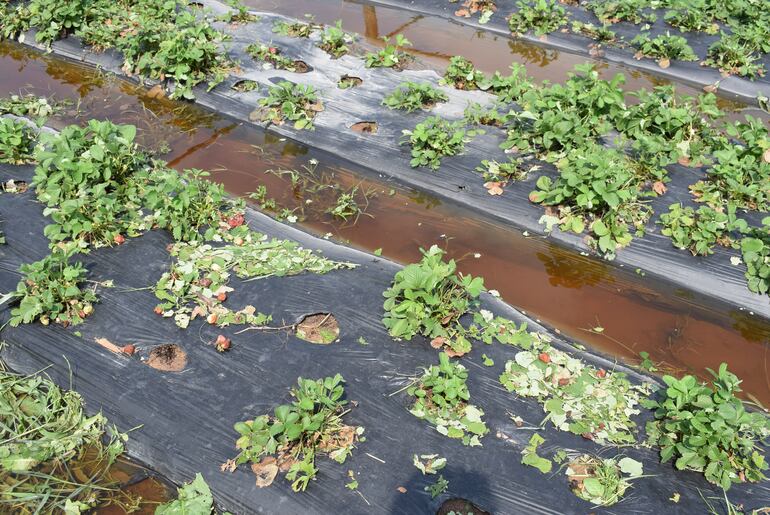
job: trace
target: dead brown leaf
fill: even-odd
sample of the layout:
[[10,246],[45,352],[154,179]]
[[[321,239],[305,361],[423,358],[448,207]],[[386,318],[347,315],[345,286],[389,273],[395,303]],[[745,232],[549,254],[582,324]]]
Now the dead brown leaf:
[[274,457],[270,456],[264,458],[258,463],[252,464],[251,467],[256,476],[256,486],[259,488],[263,488],[271,485],[277,475],[279,468]]
[[95,338],[95,342],[111,352],[118,354],[123,354],[123,348],[112,343],[106,338]]
[[466,18],[470,17],[470,13],[468,9],[462,8],[455,11],[454,15],[460,17],[466,17]]
[[483,184],[487,190],[489,194],[494,196],[498,195],[502,195],[504,191],[502,187],[504,183],[498,182],[488,182]]
[[656,181],[653,185],[652,187],[653,191],[659,195],[663,195],[667,191],[667,187],[665,185],[662,181]]
[[709,93],[714,93],[717,91],[718,87],[718,85],[716,84],[710,84],[703,87],[703,90]]
[[666,58],[665,58],[658,60],[658,64],[660,68],[666,69],[670,67],[670,60]]
[[762,156],[762,160],[766,163],[770,163],[770,148],[769,148],[765,150]]
[[403,494],[407,492],[407,489],[405,487],[401,486],[400,485],[397,489],[399,492]]
[[431,340],[430,344],[432,348],[437,349],[439,349],[444,345],[445,341],[444,337],[440,336]]
[[221,464],[220,469],[223,472],[233,472],[236,470],[237,466],[234,460],[230,459],[228,459],[225,463]]
[[165,96],[165,92],[163,88],[159,83],[151,88],[147,91],[146,96],[153,99],[159,98],[163,98]]

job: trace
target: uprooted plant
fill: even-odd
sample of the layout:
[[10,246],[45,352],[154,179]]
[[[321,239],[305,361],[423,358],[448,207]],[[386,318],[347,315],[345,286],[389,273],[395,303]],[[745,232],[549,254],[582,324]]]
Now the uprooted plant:
[[409,144],[411,148],[411,156],[410,165],[414,167],[427,166],[433,170],[438,170],[443,157],[456,155],[462,152],[466,143],[475,132],[466,131],[461,121],[451,122],[439,116],[433,116],[417,124],[413,130],[402,130],[403,136],[401,144]]
[[295,129],[313,129],[313,121],[317,113],[323,110],[323,106],[314,88],[310,85],[296,84],[286,81],[282,81],[269,89],[267,97],[259,99],[259,104],[263,108],[252,113],[259,119],[277,124],[282,124],[286,121],[294,122]]
[[507,390],[521,396],[537,398],[547,415],[542,423],[549,422],[562,431],[568,431],[599,443],[636,444],[636,425],[631,417],[639,413],[638,405],[642,396],[649,393],[649,384],[632,385],[623,372],[598,369],[551,346],[543,337],[528,341],[530,347],[517,353],[514,359],[507,362],[499,380]]
[[293,491],[305,491],[310,481],[317,477],[316,456],[325,455],[342,464],[351,453],[357,441],[363,441],[364,428],[347,425],[343,422],[343,416],[350,410],[345,408],[347,401],[343,400],[344,390],[342,375],[338,375],[315,380],[299,378],[298,385],[290,391],[295,400],[291,404],[276,406],[272,416],[265,414],[248,421],[235,423],[235,429],[240,435],[235,445],[241,451],[235,459],[234,466],[251,462],[253,470],[257,476],[257,486],[264,487],[270,485],[279,471],[286,472],[286,478],[291,481]]
[[[355,265],[329,260],[301,247],[297,243],[286,240],[270,239],[265,235],[251,231],[244,225],[239,225],[228,237],[229,243],[222,246],[194,242],[177,244],[170,248],[170,254],[178,259],[170,271],[163,274],[155,286],[155,295],[161,302],[154,310],[165,317],[173,317],[178,326],[184,328],[197,317],[205,318],[208,323],[222,327],[232,324],[248,324],[254,326],[262,326],[270,322],[271,317],[258,312],[254,306],[248,305],[236,312],[223,305],[232,289],[230,285],[231,273],[243,280],[255,280],[275,276],[280,277],[299,274],[304,272],[323,274],[342,268],[350,268]],[[242,217],[233,223],[242,222]]]
[[470,396],[466,383],[468,373],[464,366],[451,360],[446,351],[439,354],[439,365],[431,365],[415,383],[407,389],[408,395],[415,397],[415,401],[409,411],[418,418],[433,424],[438,432],[450,438],[461,439],[464,445],[481,446],[480,439],[490,431],[482,419],[483,411],[469,402]]
[[420,109],[426,110],[441,102],[446,102],[448,99],[447,95],[442,91],[433,87],[430,83],[424,83],[406,82],[401,84],[388,95],[383,100],[382,104],[392,109],[400,109],[410,112]]
[[396,273],[392,286],[382,294],[386,299],[384,304],[385,314],[383,321],[391,336],[408,340],[419,334],[431,339],[431,345],[437,348],[447,347],[449,353],[453,355],[461,355],[470,351],[471,345],[466,336],[466,330],[460,322],[460,318],[476,306],[478,297],[484,289],[483,279],[457,273],[455,260],[443,261],[444,251],[435,245],[426,251],[422,251],[423,257],[420,262],[408,265],[402,270]]
[[570,488],[576,496],[591,503],[595,506],[610,506],[617,503],[632,485],[630,481],[643,477],[643,468],[642,463],[629,457],[611,458],[604,458],[583,454],[570,459],[565,471],[569,481]]
[[727,370],[727,365],[723,362],[716,373],[708,368],[713,377],[712,385],[701,383],[694,377],[689,375],[679,379],[669,376],[662,378],[667,385],[660,399],[647,401],[644,405],[655,410],[656,421],[648,422],[647,431],[650,441],[661,447],[660,455],[663,463],[675,458],[675,468],[702,471],[707,480],[728,490],[733,483],[763,481],[768,466],[757,444],[770,436],[770,419],[764,413],[747,411],[743,403],[736,395],[740,390],[740,380]]
[[82,398],[76,392],[60,390],[52,381],[39,375],[23,376],[7,372],[0,361],[0,486],[0,511],[24,515],[36,513],[85,513],[101,505],[112,504],[122,507],[128,512],[139,502],[129,494],[118,490],[118,481],[110,475],[109,470],[123,450],[123,442],[127,437],[107,426],[107,421],[103,415],[86,416]]

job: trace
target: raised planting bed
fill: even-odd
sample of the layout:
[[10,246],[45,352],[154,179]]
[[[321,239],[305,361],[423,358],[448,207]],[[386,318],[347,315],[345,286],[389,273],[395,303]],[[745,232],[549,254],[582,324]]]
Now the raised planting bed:
[[756,103],[759,97],[770,98],[770,35],[767,30],[770,10],[763,1],[723,3],[708,0],[696,2],[633,0],[591,0],[587,2],[562,2],[555,0],[474,0],[454,2],[446,0],[371,0],[372,4],[394,7],[418,13],[440,16],[487,31],[525,40],[539,45],[641,69],[675,81],[699,87],[708,87],[750,103]]
[[[429,330],[398,322],[403,289],[417,269],[406,272],[391,262],[319,239],[246,208],[242,218],[228,217],[217,229],[226,241],[212,243],[213,249],[231,249],[247,229],[314,252],[301,263],[323,258],[346,264],[336,270],[318,269],[290,277],[263,277],[252,268],[204,268],[205,258],[193,268],[203,290],[170,307],[162,285],[170,272],[181,282],[191,261],[174,231],[149,230],[140,235],[112,239],[112,244],[72,258],[85,268],[78,286],[96,293],[81,323],[56,323],[54,318],[4,328],[1,357],[15,372],[30,373],[45,367],[56,383],[81,392],[90,413],[100,411],[121,430],[133,429],[126,444],[128,453],[180,485],[201,472],[220,508],[237,513],[270,512],[293,513],[433,513],[449,498],[463,498],[489,513],[611,511],[694,512],[723,495],[698,472],[674,471],[670,464],[660,464],[659,449],[633,445],[615,449],[610,443],[640,443],[652,412],[635,404],[659,383],[652,378],[573,347],[483,290],[481,279],[456,278],[438,249],[431,249],[419,269],[439,274],[451,294],[453,315],[429,331],[433,338],[412,334]],[[304,485],[276,470],[243,440],[239,446],[257,453],[237,467],[235,442],[250,429],[236,423],[272,413],[274,407],[303,399],[287,395],[298,379],[328,378],[329,407],[348,402],[337,414],[358,436],[348,440],[342,465],[324,456],[336,447],[320,447],[314,464],[318,471],[299,494]],[[0,247],[0,289],[14,290],[21,277],[12,271],[52,253],[43,230],[51,222],[32,187],[23,193],[3,194],[0,209],[7,244]],[[229,325],[202,315],[184,320],[184,306],[196,305],[217,314],[248,313],[248,304],[272,318],[270,331],[254,319],[231,320]],[[761,507],[770,494],[767,482],[732,484],[729,498],[749,509]],[[450,380],[461,396],[462,419],[435,417],[435,400],[442,382]],[[597,492],[583,483],[601,466],[623,479],[610,493]],[[32,166],[1,165],[1,183],[32,181]],[[522,383],[521,369],[561,371],[557,383],[545,377]],[[208,295],[200,278],[226,282],[226,299]],[[21,315],[23,303],[7,302],[2,309],[2,321]],[[568,399],[575,406],[566,417],[553,402]],[[436,347],[464,353],[461,359],[450,359]],[[386,319],[391,335],[383,324],[383,294],[387,289]],[[590,508],[603,498],[615,508]],[[627,404],[627,411],[610,408],[617,401]],[[544,464],[561,459],[567,468]],[[582,384],[579,395],[567,387]],[[614,462],[595,462],[597,454]],[[251,472],[249,460],[260,465]],[[301,323],[313,314],[312,324]]]
[[[226,54],[240,65],[209,92],[198,86],[192,89],[199,104],[348,159],[372,170],[501,220],[531,234],[542,234],[551,226],[552,238],[573,249],[613,256],[615,264],[661,278],[706,298],[716,298],[740,309],[766,317],[770,316],[769,300],[748,290],[766,291],[760,264],[766,245],[750,244],[743,253],[720,246],[718,242],[740,246],[741,236],[767,238],[761,226],[764,190],[763,174],[744,173],[727,154],[727,174],[738,173],[754,192],[740,203],[736,214],[750,223],[730,232],[725,221],[714,235],[689,235],[690,240],[709,239],[714,254],[704,258],[676,248],[657,222],[673,203],[693,204],[688,188],[705,178],[719,187],[713,166],[692,167],[702,161],[715,159],[710,150],[748,148],[752,165],[767,169],[767,137],[761,121],[746,125],[738,147],[733,137],[714,130],[708,119],[714,114],[709,98],[683,101],[660,89],[655,95],[640,93],[649,109],[664,105],[661,116],[681,121],[684,128],[675,130],[665,123],[654,129],[653,140],[635,138],[651,135],[628,121],[656,114],[632,111],[623,102],[618,81],[601,81],[585,68],[566,85],[534,90],[527,88],[524,71],[518,67],[511,76],[483,78],[470,71],[472,82],[462,90],[440,85],[441,78],[435,71],[366,66],[366,59],[349,54],[335,59],[322,49],[322,28],[311,30],[309,37],[289,37],[273,27],[299,22],[262,13],[254,22],[215,25],[231,38]],[[522,131],[536,143],[529,150],[552,161],[574,154],[561,139],[579,149],[578,161],[588,163],[581,171],[593,178],[593,170],[605,170],[619,166],[626,168],[628,182],[613,184],[632,208],[617,218],[594,226],[597,214],[574,205],[576,193],[560,193],[554,166],[521,153],[512,156],[525,158],[525,170],[534,165],[524,180],[516,180],[517,165],[504,174],[489,165],[490,160],[505,163],[510,156],[499,145],[520,147]],[[426,82],[441,90],[448,100],[436,102],[429,113],[420,110],[409,113],[384,107],[381,101],[406,82]],[[121,55],[110,51],[97,53],[83,47],[75,37],[52,41],[51,50],[59,55],[85,61],[122,74]],[[416,141],[431,142],[441,133],[453,144],[426,161],[430,148],[414,161],[408,144],[402,144],[404,130],[412,131],[430,115],[442,117],[419,129]],[[253,57],[245,50],[256,41],[267,42],[275,52],[306,64],[308,72],[298,74]],[[500,108],[495,116],[483,108],[498,99],[517,100],[537,115],[540,125],[533,130],[526,117]],[[392,66],[416,66],[394,39],[382,54],[370,53],[375,61],[387,58]],[[625,134],[637,158],[628,160],[616,152],[614,159],[593,142],[611,147],[619,130]],[[588,116],[562,120],[558,105],[560,95],[569,98],[577,91],[587,91],[570,109]],[[696,137],[686,137],[681,146],[663,151],[655,145],[689,134],[691,123]],[[725,199],[706,197],[699,187],[698,196],[709,199],[714,211],[728,212]],[[221,18],[231,9],[215,2],[203,2]],[[635,171],[634,166],[658,163],[663,156],[674,164]],[[483,126],[485,134],[471,134],[478,122],[498,124],[509,130]],[[362,80],[360,86],[340,88],[339,82],[347,76]],[[573,128],[565,129],[548,129],[548,123],[562,122]],[[746,278],[746,257],[753,259],[751,278]],[[468,64],[456,59],[451,66],[464,71]],[[352,130],[359,122],[368,122],[369,130]],[[557,143],[554,149],[542,150],[545,141]],[[24,39],[25,43],[36,44],[32,31]],[[603,94],[610,100],[602,109],[598,107]],[[563,207],[570,207],[579,217],[568,216]],[[688,238],[680,238],[677,245],[688,247]],[[620,213],[612,207],[600,216]],[[560,168],[569,170],[575,163],[565,162]],[[539,182],[544,175],[552,178],[552,182]],[[548,211],[531,200],[551,206]],[[465,108],[475,101],[483,107]],[[488,161],[482,173],[474,170]],[[643,229],[643,238],[632,234]],[[458,85],[449,77],[445,83]],[[479,85],[488,91],[473,90]],[[760,210],[744,212],[746,207]]]

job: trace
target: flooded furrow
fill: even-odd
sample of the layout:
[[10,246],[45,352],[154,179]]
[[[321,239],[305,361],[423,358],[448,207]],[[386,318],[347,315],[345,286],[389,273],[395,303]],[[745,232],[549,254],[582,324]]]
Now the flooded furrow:
[[[243,125],[191,105],[147,96],[147,89],[84,67],[4,43],[0,47],[0,95],[22,91],[74,100],[69,110],[51,123],[60,125],[95,118],[107,118],[117,123],[134,123],[139,129],[139,141],[159,152],[177,168],[205,168],[232,193],[246,196],[263,186],[268,197],[287,210],[284,216],[297,216],[308,229],[371,251],[381,247],[383,256],[404,263],[418,260],[420,248],[436,243],[446,248],[464,272],[485,276],[487,287],[498,290],[506,301],[522,309],[571,338],[634,363],[642,350],[666,369],[703,375],[705,367],[715,368],[724,360],[744,381],[745,390],[754,398],[770,405],[770,380],[768,372],[770,324],[746,313],[716,305],[706,306],[688,294],[588,257],[569,252],[541,238],[528,237],[497,222],[485,221],[467,210],[444,203],[426,193],[410,190],[381,178],[372,177],[339,158]],[[306,186],[336,185],[334,191],[358,191],[358,203],[367,207],[356,223],[338,220],[328,213],[333,200],[325,187]],[[303,165],[313,172],[299,178],[278,172],[282,170],[302,170]],[[362,5],[342,2],[342,6],[351,5],[361,11]],[[340,13],[327,13],[336,20]]]

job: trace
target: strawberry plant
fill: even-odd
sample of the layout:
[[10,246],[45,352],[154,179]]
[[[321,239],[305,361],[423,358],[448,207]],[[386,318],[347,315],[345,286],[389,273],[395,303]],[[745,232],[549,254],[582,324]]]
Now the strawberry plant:
[[13,295],[19,299],[19,305],[11,310],[10,325],[15,327],[22,323],[26,324],[38,320],[44,325],[48,325],[51,321],[65,326],[79,324],[93,312],[93,303],[97,300],[94,291],[90,289],[81,289],[80,285],[84,282],[87,271],[81,262],[70,263],[70,258],[81,249],[74,243],[53,245],[51,254],[39,261],[22,265],[19,271],[24,275]]
[[23,120],[19,120],[3,117],[0,120],[0,162],[14,164],[24,164],[32,161],[33,148],[36,142],[37,134],[35,130]]
[[439,84],[452,86],[461,90],[470,90],[479,89],[479,84],[485,80],[484,74],[480,71],[476,70],[472,62],[461,56],[454,56],[450,58],[450,62]]
[[539,36],[542,36],[559,29],[567,23],[567,15],[566,11],[557,0],[517,0],[517,6],[518,10],[511,15],[508,20],[509,27],[512,33],[517,34],[523,34],[532,30]]
[[559,223],[562,230],[580,234],[587,228],[593,233],[594,239],[592,243],[602,255],[609,259],[613,258],[617,249],[627,245],[633,240],[628,225],[633,225],[638,233],[642,232],[651,212],[650,208],[639,200],[642,191],[642,185],[628,158],[617,151],[594,144],[575,150],[556,164],[560,172],[556,180],[543,175],[536,182],[537,189],[530,194],[530,201],[548,206],[557,206],[559,216],[551,223]]
[[743,260],[747,268],[745,275],[748,282],[748,287],[750,291],[761,294],[766,294],[770,289],[770,217],[765,217],[762,221],[763,228],[756,228],[749,232],[748,236],[742,239],[740,244]]
[[259,21],[260,17],[251,13],[248,9],[248,7],[243,4],[238,0],[225,0],[225,3],[233,9],[221,15],[218,19],[226,23],[235,24],[244,24],[253,23]]
[[466,330],[459,321],[461,317],[476,306],[478,297],[484,289],[482,278],[457,273],[455,260],[443,261],[444,252],[435,245],[426,251],[422,250],[423,257],[420,262],[408,265],[402,270],[396,273],[393,283],[383,294],[385,298],[383,323],[392,337],[410,340],[418,334],[432,339],[431,344],[437,348],[447,346],[453,355],[461,355],[470,351],[471,345],[466,336]]
[[470,396],[466,383],[468,373],[464,366],[459,363],[452,362],[446,352],[439,353],[439,365],[431,365],[415,383],[407,389],[407,393],[416,399],[409,411],[418,418],[426,421],[435,426],[438,432],[450,438],[461,439],[464,445],[481,446],[480,438],[490,431],[482,419],[484,414],[482,410],[469,402]]
[[365,66],[368,68],[385,67],[400,70],[404,69],[407,64],[413,57],[400,49],[406,46],[411,46],[411,42],[401,34],[396,34],[395,41],[392,45],[388,37],[382,37],[385,42],[385,47],[378,52],[368,53],[364,56]]
[[[220,52],[219,47],[224,38],[224,34],[214,29],[207,21],[199,21],[192,12],[182,11],[175,18],[172,30],[156,34],[141,32],[135,36],[138,40],[136,45],[132,44],[131,48],[139,52],[135,54],[127,53],[123,47],[125,61],[124,68],[148,77],[158,79],[164,78],[173,80],[175,87],[170,98],[194,99],[192,88],[201,82],[208,81],[208,91],[226,78],[227,71],[231,66],[226,57]],[[155,30],[158,27],[144,27],[144,31]],[[142,43],[149,45],[150,51]]]
[[588,7],[602,22],[611,24],[621,21],[627,21],[635,24],[646,23],[651,23],[655,21],[657,17],[655,14],[647,10],[650,5],[649,0],[589,0]]
[[444,92],[435,88],[429,83],[422,83],[406,82],[401,84],[388,95],[384,99],[382,103],[392,109],[400,109],[410,112],[420,109],[429,109],[439,102],[445,102],[449,99]]
[[497,71],[490,77],[485,79],[479,83],[479,88],[489,92],[497,96],[498,100],[503,103],[518,101],[525,92],[533,89],[533,85],[532,78],[526,75],[526,68],[519,63],[513,63],[510,67],[511,73],[506,76]]
[[770,139],[767,129],[761,120],[747,115],[745,122],[728,123],[724,126],[728,136],[734,139],[734,143],[723,138],[719,149],[713,152],[715,163],[708,171],[706,179],[696,182],[690,188],[700,201],[717,207],[726,201],[734,202],[738,208],[766,210],[770,207],[770,199],[768,195],[770,188]]
[[644,57],[656,59],[661,67],[665,68],[669,66],[671,60],[696,61],[698,58],[688,43],[686,39],[680,36],[673,36],[668,33],[664,35],[659,35],[651,39],[648,34],[640,34],[631,40],[631,45],[638,50],[635,56],[638,60]]
[[412,160],[410,162],[411,167],[427,166],[434,170],[438,170],[442,157],[456,155],[462,152],[470,134],[464,129],[461,122],[451,122],[437,116],[431,116],[421,123],[417,124],[413,130],[402,130],[403,136],[401,144],[410,144]]
[[757,482],[766,479],[764,472],[768,467],[758,443],[770,436],[770,420],[764,413],[747,411],[743,403],[736,395],[740,390],[740,380],[727,370],[727,365],[722,362],[717,373],[708,369],[713,377],[712,384],[699,383],[695,377],[689,375],[679,379],[667,375],[662,378],[667,385],[659,400],[646,401],[646,406],[654,410],[656,421],[648,422],[647,431],[650,442],[660,446],[661,461],[666,462],[674,458],[676,468],[703,472],[707,480],[722,487],[726,491],[736,482]]
[[58,134],[42,134],[34,156],[38,164],[33,181],[38,200],[46,206],[45,213],[54,222],[45,228],[45,235],[53,241],[84,239],[98,246],[112,243],[124,233],[135,233],[142,228],[139,211],[140,205],[136,184],[132,179],[135,174],[144,173],[152,167],[148,156],[139,150],[135,142],[136,127],[115,125],[108,121],[91,120],[86,127],[67,126]]
[[729,232],[734,229],[743,232],[747,230],[746,222],[735,218],[735,208],[733,204],[728,204],[728,212],[718,211],[706,206],[702,206],[696,211],[690,207],[683,207],[681,203],[669,205],[669,212],[661,215],[660,219],[663,226],[661,233],[670,237],[675,247],[688,250],[694,255],[706,255],[713,254],[713,249],[716,244],[724,246],[733,246],[734,242],[730,237]]
[[282,50],[276,46],[262,43],[252,43],[245,48],[246,53],[255,59],[270,64],[276,69],[283,69],[292,72],[298,72],[307,71],[307,65],[299,61],[286,57],[282,55]]
[[341,57],[349,52],[349,48],[347,45],[354,41],[354,37],[342,30],[342,21],[338,20],[334,25],[326,26],[321,35],[321,42],[318,46],[332,57],[336,59]]
[[716,6],[711,5],[705,0],[690,0],[684,1],[680,0],[670,2],[672,9],[666,11],[664,18],[667,23],[685,32],[695,31],[710,34],[716,34],[719,29],[718,24],[714,21]]
[[737,75],[753,79],[759,77],[763,77],[766,72],[763,63],[759,62],[761,56],[754,52],[750,45],[731,35],[727,35],[723,33],[721,39],[709,46],[706,58],[704,64],[716,68],[722,73],[728,75]]
[[363,441],[363,428],[345,425],[342,417],[350,410],[345,408],[343,377],[338,375],[315,380],[298,377],[298,385],[291,389],[292,403],[275,407],[273,415],[263,414],[254,419],[236,423],[234,429],[240,435],[236,442],[236,448],[241,451],[235,459],[236,465],[252,462],[252,470],[258,473],[258,486],[268,486],[280,470],[288,470],[285,477],[292,482],[292,488],[295,492],[304,491],[317,474],[316,456],[324,454],[342,464],[350,454],[357,441]]
[[296,38],[307,38],[316,30],[320,28],[317,24],[298,22],[291,22],[282,20],[275,23],[272,28],[273,32],[281,35]]
[[54,41],[74,32],[82,26],[88,17],[88,11],[91,6],[92,2],[88,0],[78,0],[67,2],[60,2],[56,0],[31,0],[30,2],[17,4],[12,8],[8,6],[4,7],[4,12],[0,21],[5,37],[12,38],[32,27],[38,28],[35,40],[48,46]]
[[313,120],[317,112],[323,110],[323,106],[314,88],[310,85],[296,84],[286,81],[282,81],[277,85],[270,87],[267,97],[259,99],[259,104],[266,110],[260,115],[263,120],[278,124],[282,124],[286,121],[294,122],[294,129],[313,129]]
[[616,33],[610,29],[608,24],[597,26],[591,23],[585,23],[578,21],[573,21],[571,24],[570,29],[573,33],[580,34],[590,38],[600,43],[604,43],[608,44],[618,42],[618,37]]

